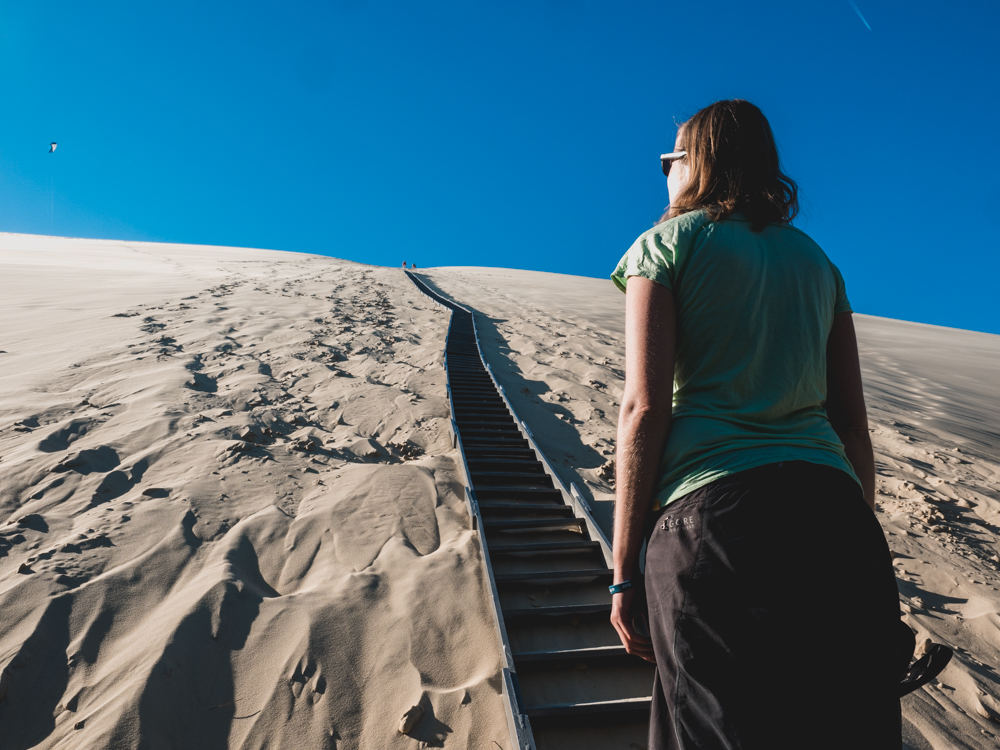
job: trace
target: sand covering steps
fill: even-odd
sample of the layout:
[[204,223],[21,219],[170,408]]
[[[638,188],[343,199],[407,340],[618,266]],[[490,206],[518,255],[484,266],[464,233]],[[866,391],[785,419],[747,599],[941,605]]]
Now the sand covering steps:
[[446,368],[454,434],[467,478],[466,499],[482,546],[499,638],[504,650],[503,685],[512,745],[525,750],[573,747],[600,737],[608,747],[645,746],[654,666],[625,652],[610,621],[611,548],[579,493],[566,489],[513,409],[482,358],[473,313],[432,290],[421,276],[406,272],[418,288],[452,313],[446,344]]

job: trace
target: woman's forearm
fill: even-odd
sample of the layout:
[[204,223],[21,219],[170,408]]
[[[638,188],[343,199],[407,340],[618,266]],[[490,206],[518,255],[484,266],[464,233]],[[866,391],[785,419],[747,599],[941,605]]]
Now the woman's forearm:
[[[625,335],[626,343],[625,386],[619,418],[616,465],[616,498],[613,546],[614,583],[631,580],[639,574],[638,561],[646,519],[652,500],[671,417],[676,333],[676,317],[671,289],[651,280],[632,275],[627,282]],[[628,653],[654,663],[651,639],[634,629],[631,609],[634,592],[628,589],[612,595],[611,621]]]
[[873,450],[870,435],[867,429],[860,428],[842,432],[839,436],[844,446],[846,455],[862,485],[865,501],[874,512],[875,508],[875,467]]
[[613,549],[615,581],[630,580],[638,574],[638,559],[643,540],[645,523],[652,501],[662,455],[670,425],[669,407],[659,409],[638,405],[626,398],[623,404],[619,420],[616,462],[616,498]]
[[616,583],[634,577],[638,572],[638,561],[647,513],[650,507],[671,417],[676,325],[675,309],[671,290],[645,277],[629,276],[626,299],[626,380],[619,419],[616,464],[616,499],[613,550]]
[[831,424],[843,444],[846,455],[862,485],[865,501],[874,511],[875,503],[875,475],[873,451],[869,431],[857,341],[851,312],[843,312],[834,316],[827,344],[827,389],[826,410]]

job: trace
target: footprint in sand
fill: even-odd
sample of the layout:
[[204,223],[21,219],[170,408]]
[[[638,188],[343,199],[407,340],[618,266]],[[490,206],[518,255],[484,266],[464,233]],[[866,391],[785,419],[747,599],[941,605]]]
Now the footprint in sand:
[[327,680],[320,672],[318,665],[311,657],[307,657],[304,666],[301,661],[296,665],[290,680],[293,696],[299,700],[305,692],[307,700],[314,704],[318,702],[326,692]]
[[16,523],[18,527],[35,531],[42,533],[46,533],[50,530],[48,524],[42,515],[36,513],[32,513],[21,517]]
[[56,489],[65,483],[65,479],[61,477],[58,477],[47,485],[40,488],[30,496],[30,499],[35,500],[40,500],[50,491]]
[[26,541],[26,537],[16,529],[0,531],[0,557],[7,556],[11,548]]
[[42,439],[38,445],[39,450],[49,453],[67,450],[74,441],[87,434],[90,428],[96,423],[89,419],[74,419]]
[[218,387],[216,379],[202,373],[195,372],[191,381],[184,384],[188,389],[206,393],[217,393]]
[[182,352],[183,348],[174,338],[167,336],[162,336],[153,343],[155,343],[160,346],[160,354],[172,354]]
[[70,471],[85,475],[92,473],[101,473],[110,471],[118,466],[120,462],[117,452],[108,446],[101,446],[95,449],[88,449],[67,456],[50,470],[55,473],[62,473]]
[[115,499],[130,491],[141,479],[149,465],[147,459],[139,459],[128,471],[118,470],[112,471],[105,476],[91,498],[90,505],[95,506]]
[[141,331],[152,334],[161,331],[166,325],[158,322],[154,317],[149,316],[144,319],[144,325],[139,327]]
[[39,422],[37,417],[33,416],[14,422],[13,429],[18,432],[29,432],[39,427]]

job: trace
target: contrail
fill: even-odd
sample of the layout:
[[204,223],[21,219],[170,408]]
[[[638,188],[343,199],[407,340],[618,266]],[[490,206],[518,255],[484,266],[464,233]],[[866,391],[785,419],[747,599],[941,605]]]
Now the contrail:
[[868,29],[871,32],[871,28],[867,21],[864,17],[861,12],[853,1],[854,0],[848,0],[848,1],[859,17]]

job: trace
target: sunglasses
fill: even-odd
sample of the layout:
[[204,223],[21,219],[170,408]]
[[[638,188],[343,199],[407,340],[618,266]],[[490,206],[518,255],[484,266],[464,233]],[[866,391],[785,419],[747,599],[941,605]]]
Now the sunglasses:
[[670,169],[673,162],[679,160],[687,155],[687,151],[678,151],[660,155],[661,165],[664,176],[669,176]]

